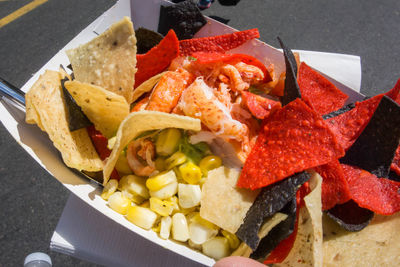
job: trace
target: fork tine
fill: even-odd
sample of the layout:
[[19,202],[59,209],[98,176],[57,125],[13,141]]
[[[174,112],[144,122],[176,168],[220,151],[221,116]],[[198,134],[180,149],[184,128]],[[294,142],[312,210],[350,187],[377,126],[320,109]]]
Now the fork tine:
[[8,82],[4,79],[0,77],[0,95],[8,99],[23,105],[24,107],[25,105],[25,93],[17,87]]

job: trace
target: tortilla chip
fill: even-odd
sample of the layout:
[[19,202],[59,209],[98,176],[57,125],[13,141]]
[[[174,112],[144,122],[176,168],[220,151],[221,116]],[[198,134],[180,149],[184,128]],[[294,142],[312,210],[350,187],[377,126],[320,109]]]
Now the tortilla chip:
[[[321,186],[322,180],[321,176],[314,172],[310,180],[310,185],[313,191],[304,198],[305,206],[300,208],[298,230],[295,242],[292,249],[289,254],[283,262],[279,264],[274,264],[274,266],[283,266],[287,267],[294,266],[309,266],[322,267],[322,262],[323,258],[322,251],[322,243],[323,239],[322,230],[322,221]],[[339,265],[338,266],[351,266],[349,265]]]
[[389,216],[375,215],[369,226],[358,232],[348,232],[342,229],[334,222],[325,215],[323,219],[324,227],[324,241],[323,246],[324,266],[334,267],[335,266],[396,266],[400,265],[400,237],[399,233],[400,225],[400,213]]
[[205,219],[230,232],[235,233],[243,222],[247,212],[253,203],[260,191],[261,190],[252,190],[235,187],[240,174],[239,170],[221,167],[220,167],[209,172],[205,183],[202,188],[202,192],[200,212],[200,216]]
[[43,131],[47,132],[55,147],[60,151],[65,164],[69,167],[80,170],[93,171],[99,171],[103,169],[103,164],[95,150],[85,128],[72,132],[69,131],[66,115],[66,111],[62,95],[61,82],[62,75],[59,72],[47,70],[35,83],[26,95],[26,105],[27,109],[26,116],[26,122],[32,124],[37,124]]
[[113,92],[124,97],[128,103],[132,102],[133,87],[136,70],[136,40],[132,23],[129,17],[124,17],[122,20],[114,24],[106,31],[89,42],[74,49],[68,50],[66,52],[73,68],[75,79],[79,81],[96,85]]
[[141,85],[134,89],[132,98],[132,102],[134,102],[138,99],[144,94],[151,91],[161,78],[166,72],[162,72],[152,77],[146,81],[141,84]]
[[[260,240],[267,236],[270,231],[276,226],[287,219],[288,215],[283,213],[277,212],[272,216],[268,219],[264,223],[261,227],[258,234]],[[231,255],[232,256],[237,256],[250,257],[251,253],[253,252],[251,248],[244,242],[242,242],[239,246]]]
[[116,133],[120,124],[129,113],[129,105],[126,101],[125,98],[112,92],[106,90],[98,86],[80,82],[75,80],[76,81],[69,81],[65,82],[65,86],[76,102],[82,109],[84,113],[95,126],[95,128],[101,132],[105,137],[109,138],[113,137]]
[[140,111],[138,112],[133,112],[128,115],[121,124],[117,132],[115,144],[110,156],[106,162],[103,172],[104,180],[104,185],[107,183],[116,163],[121,152],[129,143],[132,140],[140,134],[146,131],[168,128],[179,128],[187,130],[197,131],[201,131],[201,124],[200,120],[185,116],[181,116],[177,115],[154,111]]

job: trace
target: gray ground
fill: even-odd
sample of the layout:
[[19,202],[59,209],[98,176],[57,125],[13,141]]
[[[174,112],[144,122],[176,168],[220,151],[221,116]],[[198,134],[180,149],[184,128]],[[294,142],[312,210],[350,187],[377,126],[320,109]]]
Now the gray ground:
[[[242,0],[235,6],[224,6],[217,0],[204,14],[229,19],[229,25],[241,30],[258,27],[261,35],[261,39],[277,47],[276,36],[280,36],[288,46],[298,49],[332,52],[360,55],[362,60],[363,77],[361,91],[365,94],[374,94],[391,89],[400,75],[400,30],[400,2],[396,0],[337,0],[327,1],[305,0]],[[0,249],[0,266],[21,266],[26,255],[34,251],[43,251],[49,253],[55,266],[89,266],[92,264],[60,254],[49,251],[49,242],[68,196],[69,192],[50,176],[21,149],[4,128],[0,126]],[[115,2],[110,0],[51,0],[24,16],[0,29],[0,77],[6,79],[17,86],[21,86],[47,61],[74,36]],[[30,1],[10,1],[0,0],[0,19]]]

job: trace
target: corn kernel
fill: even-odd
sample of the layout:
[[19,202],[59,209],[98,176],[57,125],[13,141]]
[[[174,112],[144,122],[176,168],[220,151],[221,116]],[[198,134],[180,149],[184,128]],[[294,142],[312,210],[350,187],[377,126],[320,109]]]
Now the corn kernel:
[[129,175],[122,177],[119,183],[118,189],[121,191],[126,191],[134,195],[138,195],[146,199],[150,198],[149,197],[149,193],[147,188],[146,187],[144,178],[133,175]]
[[159,134],[156,141],[156,150],[157,154],[164,156],[170,155],[176,151],[178,147],[178,145],[182,135],[180,131],[180,130],[173,128],[162,130]]
[[184,208],[191,208],[199,205],[200,204],[201,196],[201,190],[199,185],[183,184],[179,183],[178,186],[178,191],[179,205]]
[[190,220],[191,222],[195,222],[203,225],[208,228],[212,229],[219,230],[219,227],[216,225],[201,217],[200,214],[201,213],[196,213]]
[[221,232],[224,237],[227,238],[229,244],[231,249],[233,250],[237,248],[240,244],[240,241],[235,234],[233,234],[225,230],[222,230]]
[[190,184],[198,184],[202,177],[202,173],[199,167],[193,163],[192,162],[188,162],[178,167],[183,180]]
[[102,192],[101,196],[104,200],[108,200],[108,199],[117,189],[118,185],[118,181],[115,179],[110,179],[104,187],[103,191]]
[[171,215],[171,214],[173,210],[174,203],[173,203],[169,201],[159,199],[157,198],[153,198],[153,197],[149,199],[150,205],[150,209],[162,216],[166,216]]
[[185,242],[189,239],[189,232],[186,218],[184,217],[186,216],[181,213],[177,213],[173,215],[172,220],[172,238],[178,241]]
[[222,161],[220,157],[212,155],[204,157],[201,161],[200,160],[199,166],[204,176],[207,176],[209,171],[216,168],[220,167],[222,165]]
[[209,240],[202,244],[202,250],[204,254],[217,260],[226,257],[230,255],[230,249],[228,240],[224,237],[218,236]]
[[181,152],[177,151],[179,152],[176,152],[166,159],[165,164],[167,169],[169,170],[186,162],[187,160],[187,158],[185,154]]
[[146,184],[147,188],[151,191],[157,191],[161,189],[171,183],[176,182],[176,176],[173,170],[167,172],[163,172],[159,174],[147,179]]
[[215,228],[210,228],[202,224],[195,222],[191,222],[189,225],[190,240],[194,243],[198,245],[200,245],[214,237],[218,234],[218,230],[214,229]]
[[131,201],[120,192],[115,192],[109,197],[108,202],[109,207],[115,211],[123,215],[125,215],[126,214],[128,209],[131,205]]
[[166,239],[168,239],[169,238],[172,224],[172,220],[170,216],[166,216],[161,219],[160,226],[160,231],[159,233],[161,238]]
[[173,213],[176,212],[177,212],[181,209],[180,208],[178,204],[179,201],[177,197],[176,196],[172,196],[172,197],[166,199],[169,201],[172,203],[173,203]]
[[151,197],[155,197],[161,199],[165,199],[169,198],[173,196],[177,193],[178,187],[178,183],[176,182],[174,182],[169,184],[157,191],[149,191]]
[[128,208],[128,209],[126,217],[128,220],[138,226],[147,230],[151,229],[152,227],[155,223],[158,217],[156,213],[147,208],[142,207],[138,206],[132,206]]

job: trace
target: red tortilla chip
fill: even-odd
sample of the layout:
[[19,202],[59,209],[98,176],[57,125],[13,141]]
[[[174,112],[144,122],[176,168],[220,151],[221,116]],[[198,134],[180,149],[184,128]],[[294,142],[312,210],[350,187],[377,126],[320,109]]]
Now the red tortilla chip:
[[342,204],[351,199],[350,194],[349,187],[345,178],[344,173],[340,164],[338,160],[335,160],[327,164],[316,167],[315,171],[320,174],[323,179],[322,184],[322,192],[321,196],[322,204],[322,210],[327,210],[333,208],[337,204]]
[[242,102],[247,108],[251,113],[254,116],[259,119],[263,119],[267,117],[276,111],[281,108],[281,104],[279,101],[275,101],[258,95],[256,95],[246,91],[242,91],[241,94],[243,102]]
[[300,88],[302,99],[319,114],[322,115],[330,113],[343,107],[348,98],[348,96],[342,92],[332,83],[328,80],[322,75],[318,72],[309,67],[306,63],[302,62],[299,68],[298,79],[298,83]]
[[257,139],[256,144],[252,150],[245,163],[239,179],[237,185],[239,187],[255,189],[267,186],[294,174],[310,168],[325,164],[344,155],[344,151],[338,143],[334,134],[330,129],[326,122],[300,99],[296,99],[264,120],[264,126]]
[[356,107],[344,113],[332,118],[326,120],[331,128],[335,133],[337,137],[339,142],[346,151],[355,141],[364,129],[370,120],[384,94],[380,94],[364,101],[356,103]]
[[180,48],[180,55],[185,56],[191,55],[196,52],[213,52],[224,53],[243,44],[247,41],[256,38],[260,37],[258,29],[248,29],[250,30],[241,31],[228,34],[210,37],[196,38],[192,39],[182,40],[179,42]]
[[194,52],[191,56],[196,59],[198,63],[203,64],[207,64],[221,62],[232,64],[237,64],[235,63],[241,62],[258,67],[264,74],[264,82],[268,82],[272,80],[271,75],[265,65],[256,58],[249,55],[241,54],[228,54],[204,52]]
[[395,101],[399,104],[400,104],[400,77],[397,81],[397,82],[393,88],[388,92],[384,95],[386,95]]
[[386,178],[380,178],[362,169],[348,165],[342,164],[342,167],[347,181],[348,181],[351,197],[360,207],[368,209],[378,214],[385,215],[391,215],[399,211],[400,211],[400,182],[393,181]]
[[370,120],[378,105],[383,96],[386,95],[400,104],[400,78],[396,84],[391,90],[386,93],[377,95],[361,102],[356,102],[356,107],[350,110],[335,117],[326,120],[329,124],[331,128],[337,136],[339,142],[346,151],[349,148],[359,136],[366,126]]
[[167,35],[163,38],[159,44],[143,55],[137,55],[137,71],[135,75],[135,88],[150,78],[166,69],[171,63],[173,59],[179,55],[179,41],[174,31],[170,30]]

